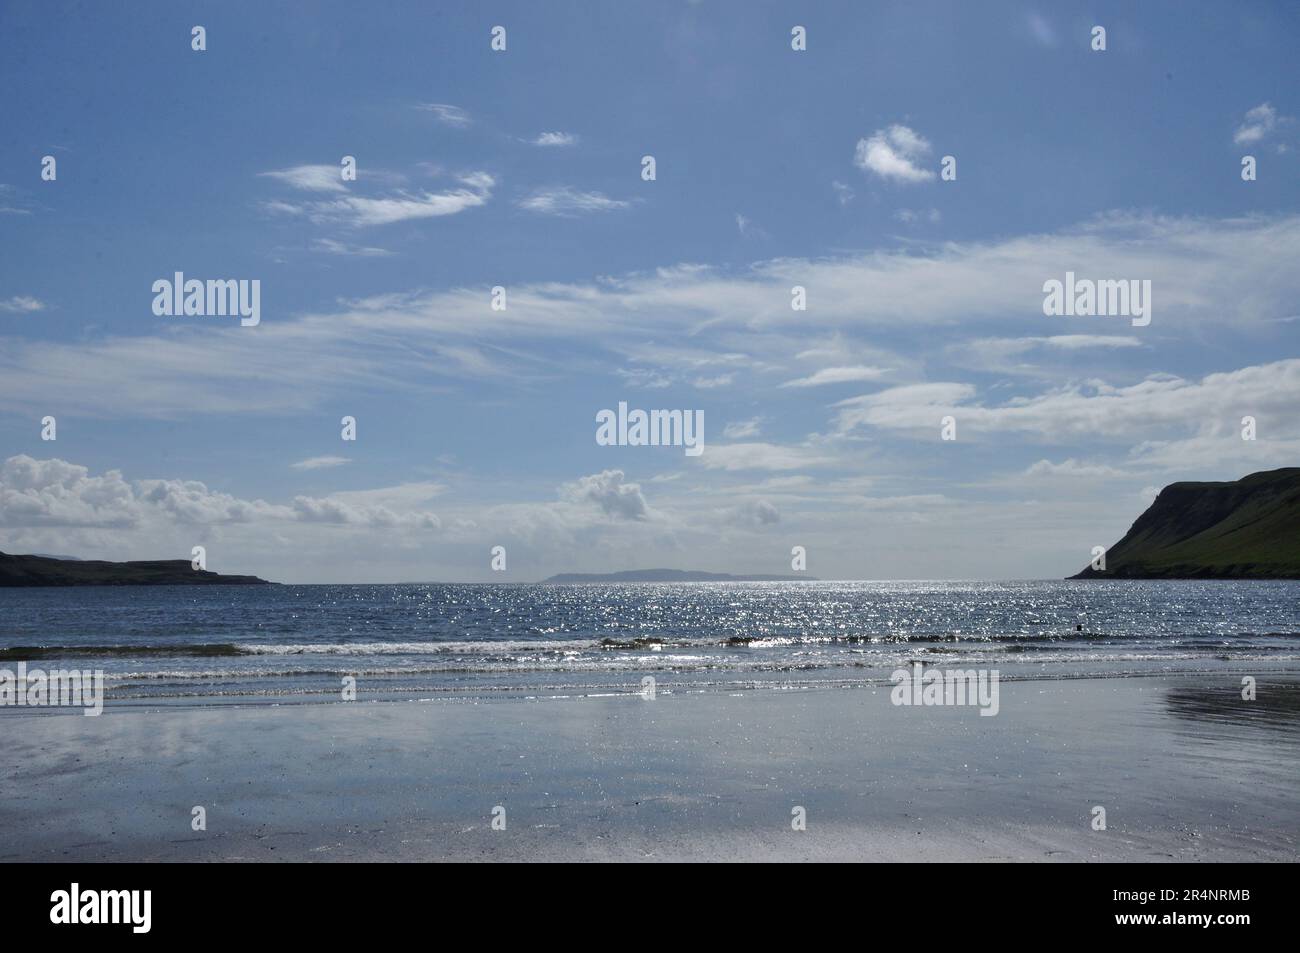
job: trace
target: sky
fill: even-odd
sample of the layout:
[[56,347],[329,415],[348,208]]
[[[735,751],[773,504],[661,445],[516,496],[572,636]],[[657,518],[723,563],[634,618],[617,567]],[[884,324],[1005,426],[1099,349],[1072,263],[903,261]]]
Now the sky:
[[[0,550],[111,559],[186,558],[203,545],[208,568],[288,582],[535,581],[554,573],[665,567],[739,573],[790,573],[793,547],[804,547],[807,575],[828,579],[1051,578],[1072,574],[1120,536],[1167,483],[1227,479],[1300,462],[1300,7],[1292,3],[545,3],[79,4],[12,0],[0,5],[0,525]],[[598,443],[597,414],[619,406],[703,414],[704,450]],[[260,317],[155,314],[155,281],[257,280]],[[1149,324],[1128,314],[1045,314],[1045,284],[1067,278],[1150,283]]]

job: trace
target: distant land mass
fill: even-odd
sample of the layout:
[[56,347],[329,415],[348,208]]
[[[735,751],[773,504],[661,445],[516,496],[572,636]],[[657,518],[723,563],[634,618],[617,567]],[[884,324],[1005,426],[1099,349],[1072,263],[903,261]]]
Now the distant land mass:
[[186,585],[271,585],[267,581],[254,576],[238,575],[224,575],[204,570],[194,570],[188,560],[168,560],[111,562],[0,553],[0,587],[45,586]]
[[782,581],[818,581],[813,577],[798,575],[762,574],[738,575],[668,569],[651,569],[604,573],[568,573],[555,575],[543,580],[543,584],[646,582],[759,582]]
[[1121,540],[1106,551],[1105,570],[1084,569],[1072,579],[1300,579],[1300,466],[1254,473],[1232,482],[1180,482],[1167,485]]

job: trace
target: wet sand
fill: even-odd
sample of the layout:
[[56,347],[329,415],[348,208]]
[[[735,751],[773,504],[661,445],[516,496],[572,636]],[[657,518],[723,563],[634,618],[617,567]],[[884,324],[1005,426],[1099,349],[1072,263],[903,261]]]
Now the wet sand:
[[[1204,676],[1002,682],[1000,714],[982,718],[973,707],[895,707],[887,687],[682,694],[665,682],[654,701],[634,696],[392,702],[286,706],[109,708],[103,716],[9,710],[0,713],[7,754],[0,775],[0,859],[57,861],[438,860],[1295,861],[1300,854],[1300,681],[1261,675],[1255,702],[1240,699],[1240,677]],[[193,807],[206,808],[206,832],[191,829]],[[1092,830],[1094,805],[1106,808],[1106,831]],[[806,811],[806,830],[792,830],[793,809]],[[504,808],[505,830],[491,827],[496,807]]]

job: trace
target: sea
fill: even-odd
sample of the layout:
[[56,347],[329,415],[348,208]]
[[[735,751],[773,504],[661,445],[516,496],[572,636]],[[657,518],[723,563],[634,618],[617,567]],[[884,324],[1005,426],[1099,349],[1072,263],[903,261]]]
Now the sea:
[[32,667],[104,671],[107,706],[329,703],[343,701],[350,684],[357,702],[436,698],[475,700],[496,696],[540,697],[623,693],[785,690],[888,684],[892,672],[916,662],[946,668],[997,670],[1002,678],[1109,678],[1192,673],[1249,674],[1300,673],[1300,581],[909,581],[547,585],[467,584],[65,587],[0,589],[0,669],[13,670],[20,660]]

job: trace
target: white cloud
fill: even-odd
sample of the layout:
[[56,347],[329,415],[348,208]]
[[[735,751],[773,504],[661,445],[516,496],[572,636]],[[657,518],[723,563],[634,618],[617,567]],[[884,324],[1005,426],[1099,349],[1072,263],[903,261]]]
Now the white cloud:
[[895,219],[905,224],[915,224],[921,222],[927,222],[931,224],[936,224],[942,220],[942,213],[936,208],[914,210],[907,208],[897,210],[894,215]]
[[1060,477],[1090,479],[1111,479],[1128,476],[1123,470],[1102,464],[1081,462],[1073,458],[1069,458],[1058,463],[1043,459],[1036,462],[1026,469],[1025,474],[1031,477]]
[[744,238],[764,239],[768,237],[768,233],[763,229],[755,224],[752,220],[743,214],[737,213],[735,219],[739,234]]
[[274,179],[296,189],[307,191],[347,192],[341,176],[341,166],[323,165],[302,165],[289,168],[259,173],[259,176]]
[[742,526],[759,527],[776,524],[781,518],[778,508],[768,500],[761,499],[748,502],[731,510],[730,515],[734,522]]
[[414,511],[399,512],[382,505],[358,505],[345,499],[341,493],[325,498],[298,496],[294,498],[292,507],[295,518],[303,522],[347,525],[385,529],[401,528],[423,530],[437,530],[441,528],[441,521],[435,513]]
[[1249,145],[1260,141],[1273,132],[1278,124],[1279,118],[1276,110],[1270,103],[1264,103],[1249,110],[1246,114],[1243,122],[1239,125],[1234,134],[1234,143],[1241,145]]
[[19,454],[0,464],[0,527],[152,528],[287,523],[332,523],[374,528],[438,529],[439,517],[410,504],[421,502],[437,492],[436,485],[416,484],[352,493],[338,493],[322,498],[298,496],[288,505],[240,499],[194,480],[146,479],[128,482],[117,469],[94,477],[87,468],[58,459],[39,460]]
[[405,483],[392,486],[360,490],[340,491],[330,494],[330,499],[335,499],[359,508],[383,507],[401,511],[415,510],[442,494],[447,489],[443,484],[431,481]]
[[[1033,397],[1019,397],[994,406],[971,403],[977,390],[970,384],[947,382],[908,385],[839,402],[838,427],[846,433],[866,426],[937,433],[941,417],[954,415],[961,433],[1023,432],[1044,443],[1073,443],[1082,438],[1097,441],[1130,442],[1167,435],[1171,427],[1199,437],[1235,434],[1244,415],[1254,416],[1265,424],[1271,440],[1300,436],[1300,423],[1293,410],[1300,405],[1300,359],[1291,359],[1207,375],[1198,382],[1167,374],[1152,375],[1133,385],[1115,386],[1098,381],[1068,383]],[[1218,448],[1241,455],[1249,450],[1237,436],[1235,445],[1223,440]]]
[[[255,333],[210,322],[175,322],[154,333],[55,340],[9,336],[0,347],[0,408],[28,414],[45,406],[53,387],[66,413],[175,419],[186,415],[313,412],[335,395],[362,389],[423,394],[435,387],[490,378],[525,387],[565,369],[541,355],[565,341],[565,359],[601,375],[621,367],[632,384],[653,388],[735,372],[737,382],[762,384],[797,355],[812,367],[894,367],[900,381],[917,380],[936,349],[952,363],[967,344],[1013,324],[1043,333],[1006,338],[1016,354],[1031,348],[1068,358],[1084,347],[1133,349],[1130,338],[1152,348],[1228,330],[1236,336],[1274,335],[1300,295],[1300,216],[1209,220],[1109,216],[1075,228],[990,242],[956,242],[811,260],[783,259],[731,270],[688,265],[576,282],[541,282],[511,286],[509,313],[487,310],[482,287],[382,294],[323,310],[265,320]],[[1041,288],[1045,278],[1062,275],[1065,261],[1080,275],[1138,275],[1152,278],[1157,303],[1151,327],[1131,330],[1125,320],[1043,317]],[[902,334],[910,341],[908,359],[862,348],[856,342]],[[816,307],[796,314],[789,306],[792,283],[816,289]]]
[[606,470],[599,473],[582,477],[572,483],[564,484],[560,489],[561,497],[569,501],[595,503],[608,517],[629,520],[646,520],[650,511],[638,484],[624,482],[626,476],[622,470]]
[[661,389],[671,386],[673,378],[658,370],[647,368],[632,368],[628,369],[620,368],[615,373],[626,381],[632,387],[647,389]]
[[565,147],[575,145],[578,140],[577,136],[569,133],[554,131],[556,132],[544,132],[531,141],[535,145],[546,147]]
[[303,470],[311,470],[336,467],[352,462],[350,458],[338,456],[321,456],[307,459],[290,464],[292,469]]
[[[1113,351],[1144,347],[1142,340],[1134,335],[1063,334],[1009,338],[983,338],[955,343],[948,348],[949,356],[957,366],[982,370],[1038,377],[1059,377],[1063,366],[1069,367],[1080,358],[1075,353],[1087,350]],[[1026,360],[1026,355],[1034,355],[1033,362]]]
[[700,458],[707,468],[731,471],[756,470],[782,471],[829,466],[836,462],[834,458],[802,447],[780,445],[762,442],[745,442],[709,445]]
[[30,203],[25,194],[15,187],[4,183],[0,183],[0,214],[31,215],[32,209],[24,207]]
[[56,459],[37,460],[25,455],[9,457],[0,467],[0,527],[71,526],[129,527],[137,521],[134,493],[119,471],[113,470],[101,476],[91,477],[87,468]]
[[584,192],[568,186],[540,188],[520,201],[519,207],[536,213],[570,216],[587,213],[616,210],[629,207],[631,202],[613,199],[599,192]]
[[312,244],[313,249],[330,254],[349,257],[387,257],[393,255],[391,251],[380,247],[352,245],[334,240],[321,238],[314,240]]
[[962,383],[934,382],[898,386],[872,394],[842,400],[832,406],[839,409],[837,425],[841,432],[846,433],[865,426],[909,429],[927,427],[937,430],[941,418],[952,413],[961,402],[975,396],[976,390],[973,385]]
[[713,377],[699,378],[693,381],[693,386],[700,389],[714,389],[727,387],[731,386],[734,381],[734,375],[730,373],[718,375]]
[[416,108],[430,113],[441,123],[455,127],[465,127],[472,121],[470,115],[462,108],[448,104],[429,103],[419,104]]
[[1226,472],[1239,476],[1249,472],[1272,468],[1294,466],[1300,457],[1300,436],[1271,435],[1266,439],[1249,442],[1241,439],[1239,431],[1222,427],[1219,432],[1180,439],[1144,441],[1131,449],[1125,464],[1136,474],[1146,477],[1155,470],[1179,474],[1179,479],[1187,479],[1194,474],[1203,474],[1210,479],[1221,478],[1214,475]]
[[269,200],[261,204],[264,210],[273,213],[294,216],[299,216],[304,214],[306,208],[291,203],[280,200]]
[[868,138],[859,140],[856,147],[854,161],[855,165],[882,178],[903,183],[919,183],[935,178],[935,173],[918,165],[931,151],[930,143],[909,127],[894,123],[885,129],[879,130]]
[[756,417],[751,419],[743,421],[729,422],[724,428],[723,434],[725,439],[734,440],[743,440],[747,438],[759,436],[763,417]]
[[354,197],[337,201],[327,208],[317,208],[323,217],[331,218],[335,215],[358,226],[384,225],[407,220],[446,216],[484,205],[490,197],[489,187],[474,186],[440,193],[426,192],[415,194],[404,193],[377,199]]
[[46,306],[42,301],[30,296],[13,296],[6,300],[0,300],[0,311],[16,313],[30,313],[44,310]]
[[784,388],[803,388],[858,381],[875,380],[889,371],[885,368],[862,366],[847,366],[845,367],[832,367],[820,369],[810,376],[784,382],[780,386]]
[[1040,344],[1048,347],[1069,350],[1075,350],[1087,348],[1126,348],[1141,347],[1142,343],[1137,337],[1120,335],[1101,335],[1073,334],[1071,335],[1056,335],[1039,338],[1026,338],[1018,339],[1018,343]]
[[422,191],[418,192],[400,191],[388,195],[373,197],[350,194],[336,198],[298,205],[282,202],[266,203],[268,211],[297,215],[305,215],[317,224],[331,223],[357,227],[385,225],[403,221],[452,215],[486,204],[491,196],[495,181],[491,175],[480,171],[458,177],[462,187],[441,192]]

